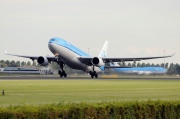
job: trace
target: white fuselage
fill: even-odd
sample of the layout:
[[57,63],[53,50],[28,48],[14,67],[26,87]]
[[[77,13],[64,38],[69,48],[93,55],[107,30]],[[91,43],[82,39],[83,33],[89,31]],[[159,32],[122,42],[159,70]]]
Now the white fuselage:
[[[79,55],[67,48],[57,44],[51,43],[49,43],[48,46],[50,50],[53,54],[58,56],[60,60],[61,60],[68,66],[73,69],[81,70],[88,73],[91,71],[93,71],[93,67],[91,66],[89,66],[85,64],[80,61],[79,60],[77,57],[81,57]],[[94,67],[95,71],[97,72],[101,72],[102,70],[98,67]]]

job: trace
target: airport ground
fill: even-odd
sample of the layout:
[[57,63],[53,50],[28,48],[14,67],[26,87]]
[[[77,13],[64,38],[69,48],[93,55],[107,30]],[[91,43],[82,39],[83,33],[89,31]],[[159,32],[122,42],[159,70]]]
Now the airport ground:
[[[81,80],[88,79],[92,79],[90,75],[86,74],[81,75],[83,74],[78,75],[80,74],[74,74],[70,75],[69,74],[67,78],[62,78],[58,75],[23,75],[9,74],[11,75],[7,74],[9,75],[0,75],[0,80],[29,80],[27,79],[34,80],[43,80],[41,79],[46,80],[70,80],[83,79]],[[162,80],[168,79],[166,80],[173,79],[180,80],[180,76],[178,75],[143,75],[123,74],[118,75],[116,74],[112,74],[108,75],[110,74],[105,75],[103,74],[104,75],[99,75],[98,80],[103,79],[103,80],[106,79],[144,79],[142,80],[149,79],[159,79],[157,80],[164,79]],[[96,78],[92,78],[95,80],[96,80]]]
[[34,105],[54,103],[65,102],[77,102],[75,103],[84,102],[101,102],[118,101],[137,100],[141,101],[142,100],[180,100],[180,78],[177,76],[129,76],[118,76],[112,75],[111,77],[104,75],[97,79],[92,79],[88,76],[78,77],[59,78],[59,76],[55,76],[49,75],[50,76],[43,75],[45,76],[0,76],[0,91],[5,90],[5,95],[0,94],[0,106],[19,105],[30,104]]

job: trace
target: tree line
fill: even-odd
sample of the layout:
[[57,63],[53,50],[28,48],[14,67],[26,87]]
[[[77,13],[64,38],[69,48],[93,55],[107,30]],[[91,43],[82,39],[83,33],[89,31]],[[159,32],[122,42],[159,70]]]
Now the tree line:
[[[176,64],[172,63],[168,64],[170,63],[163,64],[165,63],[157,64],[151,63],[153,64],[147,63],[140,63],[142,62],[134,63],[124,63],[124,64],[120,62],[121,63],[117,63],[121,66],[136,67],[162,67],[166,69],[167,69],[167,74],[180,74],[180,66],[177,62]],[[0,60],[0,68],[9,67],[31,67],[38,68],[40,67],[36,61],[32,62],[28,61],[27,62],[23,61],[17,61],[11,60],[13,61],[5,60]],[[59,67],[56,63],[52,62],[50,65],[51,69],[56,70],[60,69],[59,68]],[[65,66],[65,70],[68,72],[79,72],[76,70],[74,70],[70,68],[67,66]]]
[[1,68],[8,67],[28,67],[37,66],[37,63],[35,62],[31,63],[30,61],[26,62],[24,61],[20,62],[22,61],[17,61],[11,60],[13,61],[5,60],[7,61],[1,60],[0,61],[0,66]]

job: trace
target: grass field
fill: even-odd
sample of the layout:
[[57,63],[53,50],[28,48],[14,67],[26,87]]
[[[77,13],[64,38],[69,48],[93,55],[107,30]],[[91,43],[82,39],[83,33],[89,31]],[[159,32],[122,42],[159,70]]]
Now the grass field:
[[141,100],[179,100],[180,98],[180,80],[170,80],[172,79],[166,80],[140,80],[134,79],[136,80],[126,79],[121,80],[117,79],[93,80],[88,79],[84,80],[70,80],[64,79],[66,80],[0,80],[0,91],[5,90],[5,96],[0,95],[0,106],[18,105],[25,104],[31,104],[35,105],[51,103],[66,102],[91,102],[114,101],[138,100]]

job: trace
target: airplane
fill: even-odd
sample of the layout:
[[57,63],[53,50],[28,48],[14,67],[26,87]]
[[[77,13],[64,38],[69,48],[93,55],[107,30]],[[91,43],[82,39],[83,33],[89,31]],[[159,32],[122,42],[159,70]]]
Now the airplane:
[[[150,67],[133,67],[127,68],[129,67],[123,68],[113,68],[112,70],[117,73],[124,73],[137,74],[141,75],[146,74],[144,75],[153,74],[165,74],[167,71],[167,69],[165,69],[159,66],[155,67],[157,66],[152,66]],[[111,66],[119,66],[119,65],[116,61],[114,64],[110,63],[108,64]]]
[[121,62],[123,63],[127,61],[132,61],[134,62],[144,60],[152,59],[163,58],[171,57],[175,54],[167,56],[151,57],[130,58],[110,58],[106,57],[107,53],[108,43],[108,41],[105,41],[104,45],[98,57],[92,57],[88,54],[76,47],[62,38],[54,37],[55,38],[51,38],[48,43],[49,50],[55,55],[53,56],[30,56],[24,55],[8,54],[5,49],[5,55],[17,56],[20,57],[29,58],[34,61],[35,60],[37,60],[38,64],[42,66],[46,66],[50,63],[52,62],[56,62],[60,67],[60,69],[58,72],[61,78],[62,77],[67,77],[67,75],[64,69],[65,64],[66,65],[73,69],[80,70],[90,74],[92,79],[93,78],[95,77],[98,78],[98,73],[104,71],[105,68],[124,68],[119,66],[106,67],[105,64],[110,62],[112,63],[117,62]]

